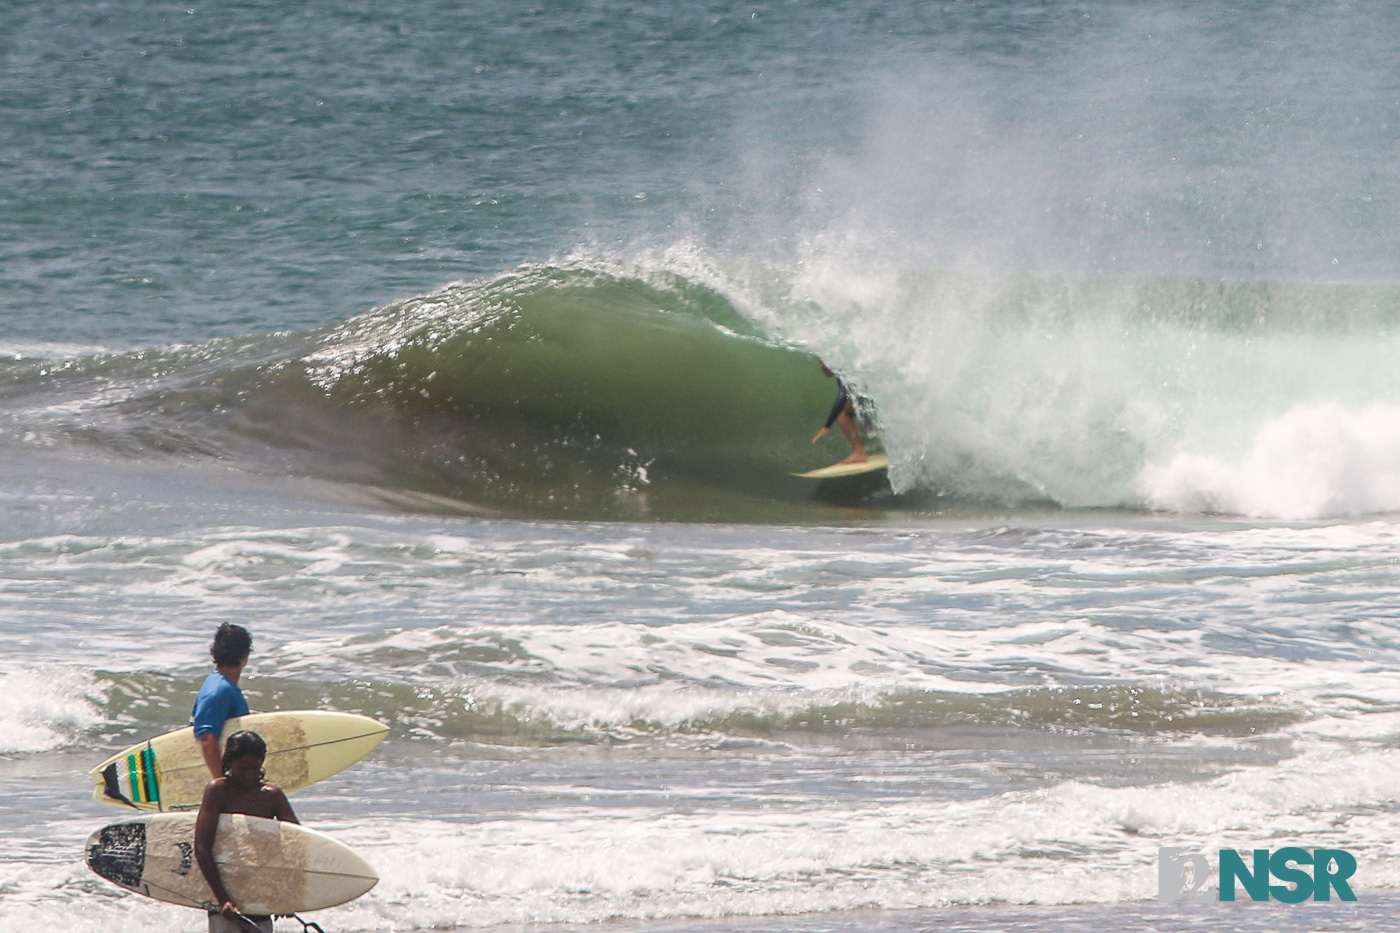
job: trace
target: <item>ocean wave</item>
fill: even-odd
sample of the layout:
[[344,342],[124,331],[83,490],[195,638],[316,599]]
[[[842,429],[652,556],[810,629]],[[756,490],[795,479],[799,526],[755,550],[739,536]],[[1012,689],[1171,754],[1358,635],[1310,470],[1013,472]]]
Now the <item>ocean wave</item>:
[[104,722],[99,686],[96,680],[85,672],[69,668],[45,667],[41,668],[19,668],[0,672],[0,756],[44,752],[68,746]]
[[[372,716],[388,723],[399,740],[531,747],[562,743],[606,744],[675,739],[753,738],[780,741],[873,741],[884,735],[899,744],[929,730],[969,727],[1121,732],[1126,734],[1244,736],[1279,732],[1313,715],[1303,707],[1274,698],[1248,697],[1189,687],[1102,685],[1017,689],[970,693],[915,689],[741,690],[663,685],[645,688],[518,687],[484,682],[396,682],[382,678],[329,683],[259,677],[247,685],[251,705],[256,709],[335,708]],[[144,673],[100,674],[103,701],[85,709],[84,729],[111,744],[130,742],[185,725],[198,680]],[[57,719],[42,719],[35,725],[52,731],[80,732],[60,711]]]
[[417,508],[440,499],[511,514],[617,517],[717,516],[737,502],[805,502],[813,485],[789,475],[839,458],[806,443],[835,397],[835,383],[821,376],[812,353],[771,336],[746,319],[723,294],[675,275],[652,272],[627,276],[603,264],[531,266],[487,280],[446,287],[315,332],[231,340],[11,367],[6,387],[24,437],[76,439],[121,454],[156,454],[215,459],[243,468],[314,476],[363,487],[365,499]]
[[[1395,510],[1393,396],[1400,390],[1390,366],[1400,300],[1391,288],[954,273],[815,255],[787,267],[706,264],[681,253],[636,261],[584,258],[530,266],[406,299],[323,329],[52,360],[9,360],[0,365],[0,395],[15,444],[82,442],[122,455],[212,459],[257,472],[310,476],[344,484],[373,507],[580,518],[780,520],[830,517],[827,505],[944,510],[1034,505],[1222,512],[1281,518],[1319,518]],[[889,477],[820,486],[789,475],[840,458],[842,443],[810,444],[836,392],[816,366],[820,355],[871,400],[872,427],[891,459]]]

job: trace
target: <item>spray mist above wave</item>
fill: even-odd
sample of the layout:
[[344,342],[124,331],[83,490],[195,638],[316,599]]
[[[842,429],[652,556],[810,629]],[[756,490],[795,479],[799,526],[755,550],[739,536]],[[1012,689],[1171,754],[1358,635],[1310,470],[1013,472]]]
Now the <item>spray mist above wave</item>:
[[[872,63],[843,121],[816,121],[808,110],[747,125],[750,182],[744,200],[768,206],[729,236],[731,253],[771,258],[767,300],[754,303],[765,321],[866,383],[880,404],[896,489],[932,488],[956,496],[1022,502],[1036,490],[1062,506],[1219,511],[1277,517],[1320,517],[1394,510],[1374,408],[1396,404],[1397,265],[1395,250],[1400,184],[1391,155],[1398,102],[1378,63],[1393,57],[1393,31],[1380,12],[1300,5],[1232,10],[1113,4],[1073,15],[992,3],[978,26],[893,61]],[[1292,468],[1263,502],[1225,488],[1251,483],[1250,448],[1281,418],[1301,419],[1312,406],[1332,406],[1357,441],[1327,453],[1338,482],[1361,488],[1332,495]],[[1188,455],[1217,466],[1192,470],[1177,459]],[[838,128],[816,146],[810,125]]]
[[[1400,492],[1394,488],[1393,400],[1400,397],[1400,290],[1393,287],[1116,276],[1077,276],[935,270],[893,256],[885,261],[826,242],[813,245],[802,261],[760,283],[757,315],[776,331],[813,348],[844,371],[855,373],[878,401],[885,443],[893,453],[890,477],[897,490],[928,489],[966,498],[1023,502],[1038,495],[1065,507],[1129,507],[1307,519],[1400,509]],[[1269,481],[1247,495],[1235,492],[1267,474]]]

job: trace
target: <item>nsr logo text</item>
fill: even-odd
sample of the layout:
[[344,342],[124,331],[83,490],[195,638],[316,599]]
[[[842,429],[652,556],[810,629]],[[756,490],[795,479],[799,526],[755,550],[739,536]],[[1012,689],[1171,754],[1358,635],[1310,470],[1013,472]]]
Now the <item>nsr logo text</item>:
[[[1334,890],[1341,901],[1355,901],[1356,897],[1347,881],[1357,870],[1356,859],[1343,849],[1316,849],[1310,852],[1300,847],[1288,847],[1272,852],[1266,849],[1253,849],[1252,869],[1236,850],[1226,849],[1218,851],[1219,901],[1235,901],[1237,882],[1253,901],[1277,900],[1288,903],[1298,903],[1306,900],[1329,901]],[[1159,901],[1170,902],[1194,900],[1207,881],[1210,872],[1206,857],[1201,854],[1191,854],[1179,847],[1159,848]],[[1313,866],[1311,874],[1302,866]]]

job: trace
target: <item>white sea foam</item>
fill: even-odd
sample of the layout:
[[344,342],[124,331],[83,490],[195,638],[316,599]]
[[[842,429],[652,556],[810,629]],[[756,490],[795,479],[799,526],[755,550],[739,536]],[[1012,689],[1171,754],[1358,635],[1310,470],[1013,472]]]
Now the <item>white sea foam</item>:
[[0,754],[30,753],[52,750],[69,744],[82,729],[99,721],[97,688],[89,674],[69,668],[44,667],[40,668],[18,668],[0,672]]
[[[377,898],[396,905],[415,890],[425,895],[416,924],[480,926],[506,922],[595,921],[609,918],[776,914],[879,906],[893,908],[986,903],[1055,904],[1148,899],[1155,895],[1156,848],[1175,844],[1193,850],[1281,845],[1280,839],[1347,849],[1378,870],[1396,862],[1393,772],[1400,754],[1388,748],[1347,754],[1318,745],[1276,767],[1246,768],[1209,781],[1122,788],[1070,781],[1047,789],[952,803],[908,800],[865,809],[791,807],[753,812],[571,810],[567,821],[549,816],[463,825],[415,821],[410,832],[385,820],[346,828],[346,836],[389,867],[380,888],[357,910],[374,917]],[[1395,883],[1393,870],[1366,873],[1368,888]],[[1381,813],[1337,824],[1335,813],[1359,808]]]
[[[891,456],[890,479],[898,491],[921,489],[986,501],[1049,499],[1068,507],[1131,507],[1297,519],[1373,514],[1400,509],[1400,410],[1383,402],[1395,395],[1394,334],[1293,333],[1284,328],[1239,332],[1231,322],[1241,315],[1312,321],[1320,303],[1367,321],[1374,298],[1362,290],[1262,283],[1193,286],[1150,278],[1018,275],[974,256],[929,266],[927,255],[881,235],[840,230],[808,236],[792,258],[762,266],[745,259],[722,263],[690,244],[643,258],[642,269],[669,269],[711,285],[773,335],[815,352],[876,402],[880,432]],[[1245,437],[1256,437],[1252,453],[1238,449]],[[1222,326],[1195,326],[1199,315]]]
[[16,360],[60,360],[111,352],[110,348],[96,345],[88,345],[58,342],[28,342],[2,341],[0,345],[0,358],[6,357]]
[[46,847],[46,858],[0,861],[0,930],[13,931],[51,929],[57,931],[101,930],[113,933],[148,933],[153,930],[178,930],[202,928],[203,917],[193,911],[128,894],[94,875],[82,860],[83,841],[94,826],[68,823],[52,824],[37,831]]
[[[317,916],[323,924],[346,933],[531,923],[791,914],[833,910],[900,909],[995,903],[1026,904],[1118,903],[1155,897],[1157,849],[1169,845],[1202,852],[1293,844],[1345,848],[1367,868],[1354,882],[1360,896],[1400,884],[1393,774],[1400,756],[1393,748],[1347,753],[1315,746],[1278,766],[1245,768],[1208,781],[1120,788],[1070,780],[1044,789],[952,802],[909,798],[861,808],[807,801],[753,810],[706,805],[607,808],[571,803],[558,809],[463,820],[381,817],[345,820],[318,827],[359,850],[380,871],[381,883],[362,900]],[[76,902],[44,895],[51,885],[93,887],[69,864],[29,867],[5,880],[20,895],[0,905],[0,922],[72,915]],[[83,915],[111,930],[180,918],[134,896],[83,899]],[[1360,814],[1347,822],[1334,819],[1339,810]]]
[[[651,706],[651,722],[686,721],[698,707],[791,709],[794,703],[909,689],[971,694],[1038,686],[1127,683],[1175,685],[1314,702],[1322,694],[1348,692],[1389,703],[1396,690],[1366,652],[1389,643],[1389,615],[1374,604],[1375,573],[1387,573],[1397,540],[1395,526],[1376,523],[1297,529],[1225,529],[1202,533],[1052,533],[998,537],[914,533],[894,555],[850,536],[797,537],[783,546],[676,546],[628,533],[582,545],[572,531],[543,529],[518,542],[478,535],[412,534],[338,528],[222,529],[181,536],[54,536],[0,545],[0,555],[26,575],[23,588],[0,578],[0,597],[12,612],[60,612],[65,600],[120,593],[105,609],[106,625],[85,628],[86,663],[112,669],[197,667],[220,614],[276,608],[252,623],[258,640],[255,675],[323,678],[328,657],[343,676],[445,684],[527,706],[563,722],[628,721]],[[155,647],[130,635],[169,612],[192,619]],[[625,594],[626,605],[602,613],[579,606],[577,593]],[[1318,593],[1347,618],[1347,640],[1340,643],[1318,612]],[[49,660],[47,642],[20,630],[29,657]],[[1289,649],[1251,651],[1240,634]]]
[[[1264,653],[1215,654],[1208,669],[1201,667],[1210,633],[1188,626],[1155,624],[1126,629],[1104,626],[1083,615],[1056,621],[1010,621],[980,627],[939,628],[888,622],[881,626],[777,611],[721,620],[637,626],[619,623],[521,624],[502,629],[452,626],[394,632],[347,641],[305,640],[280,647],[276,663],[283,676],[318,669],[332,656],[343,670],[391,674],[382,661],[392,658],[407,683],[453,675],[452,694],[472,703],[493,702],[525,719],[549,722],[565,730],[678,729],[746,713],[769,723],[801,711],[846,703],[878,708],[904,691],[970,696],[1057,685],[1124,684],[1214,691],[1267,701],[1278,707],[1353,714],[1347,697],[1364,697],[1367,704],[1400,702],[1400,686],[1367,658],[1332,658],[1326,665]],[[1357,636],[1386,637],[1383,624],[1356,621]],[[1389,728],[1368,718],[1359,731]],[[1306,646],[1312,636],[1298,630],[1295,645]],[[1058,671],[1053,679],[1039,671]]]
[[1212,454],[1181,452],[1165,464],[1146,467],[1138,480],[1143,502],[1149,508],[1180,512],[1217,512],[1275,519],[1315,519],[1400,511],[1400,407],[1375,405],[1356,412],[1338,404],[1298,406],[1261,427],[1249,451],[1236,461]]

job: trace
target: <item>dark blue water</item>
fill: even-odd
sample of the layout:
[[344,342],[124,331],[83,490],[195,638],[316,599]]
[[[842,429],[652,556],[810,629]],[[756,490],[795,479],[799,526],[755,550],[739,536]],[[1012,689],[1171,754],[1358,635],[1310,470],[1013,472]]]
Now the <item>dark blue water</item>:
[[[594,243],[613,244],[703,218],[735,169],[743,123],[788,110],[798,86],[817,96],[815,112],[839,106],[855,73],[833,67],[858,45],[838,24],[878,33],[855,8],[828,19],[794,5],[756,15],[717,4],[678,11],[640,11],[623,4],[564,4],[532,11],[511,3],[428,3],[391,11],[370,3],[321,3],[274,9],[262,4],[91,3],[12,9],[3,15],[3,106],[5,310],[16,337],[123,342],[189,339],[325,323],[458,279],[487,274]],[[812,143],[835,143],[840,130],[802,120]],[[812,29],[839,46],[811,54]],[[901,28],[928,29],[914,17]]]
[[941,261],[974,251],[1050,265],[1351,276],[1393,272],[1395,170],[1390,156],[1399,114],[1389,64],[1396,26],[1381,7],[1276,3],[1223,11],[1204,3],[1151,12],[1120,3],[776,4],[741,9],[718,3],[659,9],[614,2],[539,4],[422,2],[391,10],[372,3],[326,2],[274,8],[262,3],[79,2],[0,11],[0,305],[11,339],[126,345],[312,326],[342,319],[386,301],[584,248],[613,254],[696,239],[722,255],[782,256],[812,237],[898,233],[897,248]]

